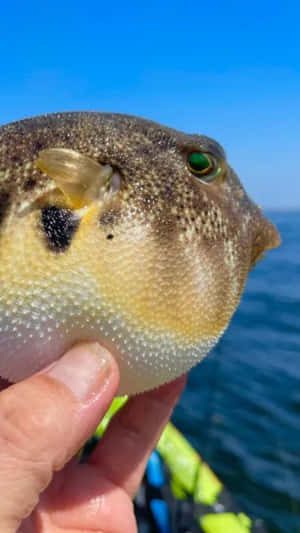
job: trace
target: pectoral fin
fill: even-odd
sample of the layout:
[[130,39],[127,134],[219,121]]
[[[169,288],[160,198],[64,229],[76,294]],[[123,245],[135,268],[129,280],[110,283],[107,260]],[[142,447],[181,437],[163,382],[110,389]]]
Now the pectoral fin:
[[37,167],[54,180],[59,188],[67,198],[69,204],[75,209],[79,209],[90,204],[94,200],[99,198],[100,191],[107,183],[113,174],[113,168],[109,165],[102,165],[90,157],[70,149],[60,148],[50,148],[40,152],[36,163]]

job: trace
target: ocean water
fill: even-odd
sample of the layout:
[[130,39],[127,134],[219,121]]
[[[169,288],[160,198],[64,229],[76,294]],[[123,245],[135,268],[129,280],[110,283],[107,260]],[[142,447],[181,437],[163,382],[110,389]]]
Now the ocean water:
[[266,521],[269,532],[300,533],[300,216],[300,212],[269,212],[268,216],[273,220],[279,229],[283,240],[281,247],[268,253],[266,258],[258,264],[251,274],[239,308],[222,340],[212,353],[190,373],[188,385],[174,414],[173,420],[177,426],[188,438],[225,484],[235,499],[245,511]]

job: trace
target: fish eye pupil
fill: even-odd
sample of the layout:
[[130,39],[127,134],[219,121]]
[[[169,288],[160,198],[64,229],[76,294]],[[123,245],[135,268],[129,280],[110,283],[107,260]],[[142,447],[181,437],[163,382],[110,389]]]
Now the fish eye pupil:
[[210,169],[212,165],[212,163],[209,157],[203,153],[201,152],[193,152],[189,154],[188,159],[188,164],[191,170],[199,173]]

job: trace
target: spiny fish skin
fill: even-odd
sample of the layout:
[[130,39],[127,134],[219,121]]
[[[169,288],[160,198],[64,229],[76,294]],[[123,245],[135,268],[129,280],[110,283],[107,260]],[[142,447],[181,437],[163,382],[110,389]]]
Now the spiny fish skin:
[[[112,350],[118,361],[121,373],[120,393],[134,394],[160,385],[187,371],[211,349],[227,326],[238,304],[249,271],[265,250],[277,246],[280,240],[276,229],[250,200],[234,172],[227,163],[223,149],[213,140],[203,136],[184,134],[147,120],[125,115],[81,112],[47,115],[10,124],[0,129],[0,376],[13,381],[23,379],[56,359],[74,343],[83,340],[98,340]],[[196,160],[200,153],[208,154],[218,172],[196,175],[188,164],[190,153]],[[103,174],[110,176],[110,181],[100,184]],[[113,188],[109,182],[118,179]]]

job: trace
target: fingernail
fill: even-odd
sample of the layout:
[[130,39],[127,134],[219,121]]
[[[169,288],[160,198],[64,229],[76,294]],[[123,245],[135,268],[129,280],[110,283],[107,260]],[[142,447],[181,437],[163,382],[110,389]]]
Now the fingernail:
[[57,361],[54,366],[50,367],[47,374],[61,382],[68,387],[77,398],[82,401],[87,400],[94,394],[100,390],[105,385],[110,374],[111,364],[111,355],[107,350],[96,343],[84,343],[73,348]]

